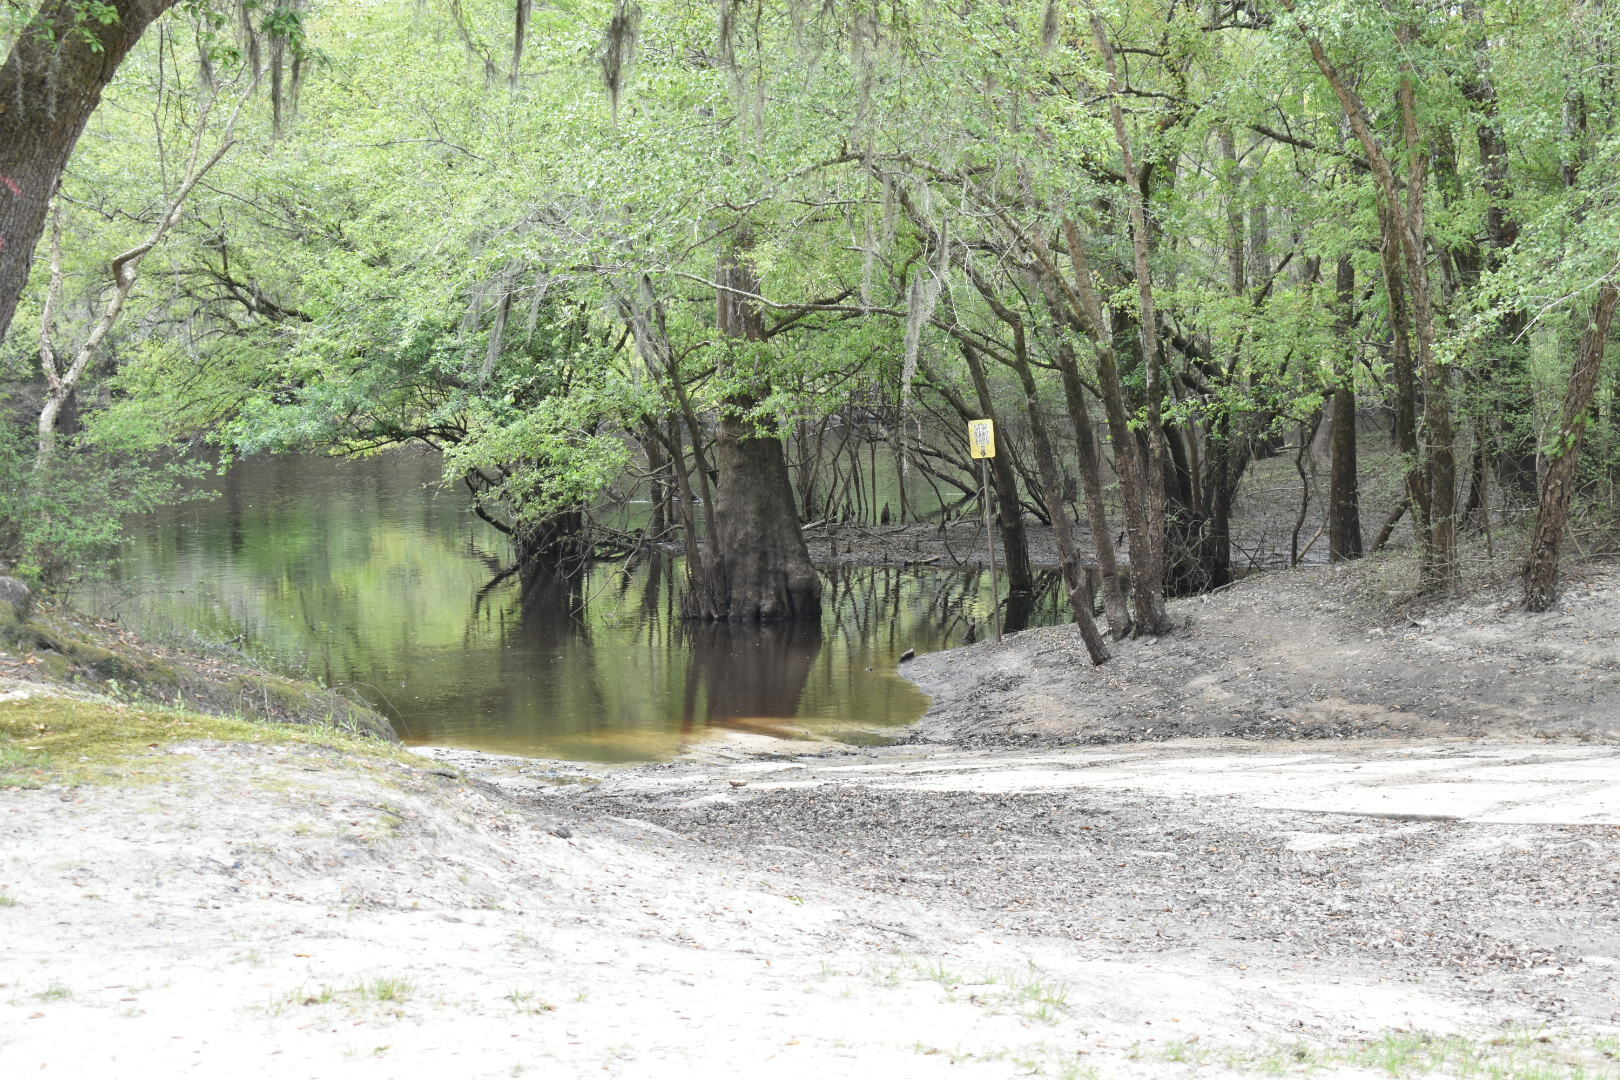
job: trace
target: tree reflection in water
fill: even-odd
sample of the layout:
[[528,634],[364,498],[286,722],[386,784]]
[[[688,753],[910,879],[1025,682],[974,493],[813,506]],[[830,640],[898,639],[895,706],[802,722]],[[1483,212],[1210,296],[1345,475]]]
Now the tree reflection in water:
[[[277,458],[242,461],[205,485],[225,495],[134,519],[109,581],[80,600],[148,637],[231,642],[256,660],[320,675],[388,712],[407,740],[545,757],[639,762],[668,757],[716,730],[740,729],[874,743],[921,715],[927,699],[898,673],[897,658],[908,648],[924,653],[988,635],[992,600],[988,572],[934,568],[825,568],[824,615],[819,627],[701,626],[678,618],[685,573],[680,559],[653,552],[625,562],[599,563],[570,575],[501,573],[510,563],[502,540],[469,514],[459,493],[438,490],[439,462],[430,456],[401,455],[351,461]],[[1030,626],[1065,620],[1062,601],[1054,591],[1002,604],[1006,626],[1018,626],[1027,602]]]
[[679,632],[690,653],[682,714],[682,732],[691,734],[706,724],[731,730],[782,737],[800,735],[804,728],[795,722],[804,692],[823,642],[820,622],[753,625],[716,622],[687,622]]

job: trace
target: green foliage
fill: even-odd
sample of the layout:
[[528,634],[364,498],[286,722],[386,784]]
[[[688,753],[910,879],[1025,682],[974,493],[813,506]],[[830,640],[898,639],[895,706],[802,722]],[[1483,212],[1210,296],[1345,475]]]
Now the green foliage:
[[[207,435],[231,453],[295,448],[359,454],[411,441],[444,448],[449,479],[473,478],[487,509],[512,522],[582,507],[638,470],[648,421],[702,443],[721,409],[743,409],[762,433],[783,433],[839,415],[879,416],[890,426],[939,410],[942,390],[975,399],[958,354],[966,342],[990,357],[990,391],[1014,415],[1030,406],[1005,362],[1024,354],[1038,371],[1036,406],[1057,417],[1066,410],[1054,358],[1071,348],[1092,382],[1094,345],[1066,316],[1056,280],[1072,278],[1064,221],[1079,228],[1137,424],[1156,406],[1202,450],[1236,451],[1311,422],[1334,386],[1348,380],[1364,404],[1390,400],[1395,312],[1379,253],[1379,194],[1305,37],[1351,75],[1371,129],[1401,173],[1421,161],[1439,355],[1467,429],[1501,442],[1546,442],[1583,305],[1620,256],[1615,79],[1605,50],[1618,15],[1583,3],[1488,0],[1461,14],[1406,0],[1375,7],[1343,0],[1209,10],[1159,2],[1097,5],[1106,36],[1127,58],[1121,122],[1147,179],[1150,263],[1169,393],[1150,404],[1136,325],[1141,307],[1106,70],[1085,11],[1029,0],[987,7],[908,0],[886,6],[737,3],[722,26],[703,5],[585,1],[534,8],[521,56],[515,55],[511,5],[477,0],[432,10],[267,1],[239,21],[204,3],[177,9],[166,40],[188,39],[198,62],[164,62],[159,42],[144,43],[91,125],[67,180],[67,277],[79,310],[105,286],[107,260],[145,232],[205,96],[260,67],[272,42],[305,81],[283,101],[254,100],[238,129],[242,144],[199,191],[132,304],[99,377],[98,426],[145,453]],[[764,341],[721,340],[714,318],[720,252],[739,253],[756,283]],[[6,347],[23,374],[39,307],[39,281]],[[1407,146],[1394,100],[1403,78],[1417,79],[1417,145]],[[104,487],[134,507],[158,492],[118,478]],[[1353,269],[1352,295],[1341,301],[1333,279],[1341,258]],[[1499,176],[1481,134],[1495,131],[1507,148]],[[87,496],[50,517],[77,521],[100,497]],[[1518,231],[1512,244],[1492,246],[1504,220]]]
[[201,464],[141,445],[144,434],[120,431],[111,425],[95,428],[62,448],[42,473],[36,468],[32,431],[16,425],[6,429],[0,443],[0,561],[14,573],[37,584],[58,586],[100,573],[106,555],[116,546],[123,518],[175,500],[184,481],[201,473]]

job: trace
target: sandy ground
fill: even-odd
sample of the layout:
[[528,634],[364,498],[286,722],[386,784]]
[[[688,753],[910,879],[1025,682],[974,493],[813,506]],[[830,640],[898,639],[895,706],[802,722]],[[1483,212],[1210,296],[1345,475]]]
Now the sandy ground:
[[[1505,1024],[1536,1032],[1601,1076],[1616,1023],[1620,938],[1615,931],[1619,756],[1609,748],[1460,743],[1323,748],[1173,743],[1123,755],[1086,748],[1036,753],[908,748],[788,759],[712,748],[706,760],[597,776],[597,783],[557,785],[554,766],[483,760],[494,784],[464,781],[434,763],[357,762],[311,748],[194,743],[137,762],[126,786],[8,792],[0,804],[0,921],[8,945],[0,974],[0,1054],[20,1075],[99,1076],[150,1070],[197,1076],[585,1076],[1147,1076],[1260,1074],[1279,1058],[1415,1030],[1500,1039]],[[1368,797],[1398,800],[1331,813],[1286,808],[1343,786],[1352,769]],[[1550,787],[1610,798],[1576,825],[1546,824]],[[1440,784],[1471,788],[1466,819],[1400,803]],[[1379,1075],[1345,1060],[1327,1075]]]
[[1460,607],[1359,619],[1354,583],[1323,570],[1276,578],[1175,607],[1189,629],[1158,644],[1130,643],[1100,672],[1072,662],[1071,630],[1057,628],[922,660],[914,670],[939,701],[912,744],[856,751],[740,738],[705,746],[671,765],[614,769],[439,751],[411,761],[348,757],[309,746],[200,743],[155,748],[115,784],[0,791],[0,1051],[8,1074],[83,1077],[154,1073],[215,1077],[752,1076],[1463,1076],[1477,1053],[1504,1077],[1620,1077],[1620,751],[1612,737],[1617,572],[1597,566],[1577,581],[1561,614],[1529,620],[1487,596]]
[[1392,735],[1434,736],[1527,735],[1620,742],[1620,565],[1611,560],[1571,568],[1558,609],[1532,616],[1517,608],[1516,582],[1500,582],[1470,595],[1464,602],[1440,605],[1381,590],[1382,580],[1409,581],[1409,566],[1398,558],[1368,564],[1279,571],[1217,593],[1171,603],[1170,612],[1179,629],[1169,637],[1117,643],[1112,661],[1094,669],[1073,626],[1050,627],[917,659],[906,672],[936,699],[916,737],[977,745],[1093,743],[1200,736],[1321,739]]

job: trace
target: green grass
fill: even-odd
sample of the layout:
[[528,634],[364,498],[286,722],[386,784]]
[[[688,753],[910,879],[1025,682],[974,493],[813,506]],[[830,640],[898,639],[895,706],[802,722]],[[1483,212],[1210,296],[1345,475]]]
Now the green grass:
[[45,775],[49,760],[45,754],[9,744],[0,735],[0,788],[27,788],[40,786],[43,781],[37,778]]
[[415,991],[414,984],[406,979],[390,976],[379,976],[341,990],[326,983],[311,991],[307,986],[296,989],[281,1002],[271,1006],[272,1013],[281,1013],[283,1005],[308,1006],[323,1006],[341,1004],[354,1008],[363,1003],[370,1003],[397,1006],[409,999]]
[[354,992],[363,1000],[391,1003],[399,1003],[409,998],[414,988],[412,983],[405,979],[390,977],[379,977],[356,987]]
[[1246,1049],[1224,1048],[1217,1054],[1186,1042],[1171,1042],[1157,1049],[1157,1056],[1169,1062],[1198,1066],[1216,1060],[1228,1070],[1239,1074],[1307,1077],[1324,1070],[1353,1067],[1398,1080],[1434,1077],[1450,1080],[1620,1080],[1620,1038],[1553,1034],[1538,1030],[1519,1030],[1484,1039],[1399,1030],[1365,1042],[1338,1046],[1299,1043]]
[[555,1011],[558,1006],[540,998],[535,991],[526,989],[515,989],[504,995],[505,999],[510,1002],[518,1013],[537,1015],[543,1013]]
[[1457,1080],[1594,1080],[1620,1077],[1620,1060],[1616,1060],[1614,1040],[1588,1040],[1557,1038],[1537,1031],[1521,1031],[1483,1040],[1415,1032],[1392,1033],[1350,1051],[1342,1059],[1399,1078],[1441,1074]]
[[324,1005],[329,1004],[336,999],[336,992],[329,986],[324,985],[314,992],[307,992],[301,989],[293,993],[288,1000],[292,1003],[307,1006]]
[[337,749],[358,756],[379,756],[419,765],[421,760],[392,745],[323,725],[275,723],[204,714],[169,708],[44,694],[0,703],[0,788],[36,788],[48,783],[75,784],[130,778],[121,766],[166,744],[191,740],[201,740],[312,745]]

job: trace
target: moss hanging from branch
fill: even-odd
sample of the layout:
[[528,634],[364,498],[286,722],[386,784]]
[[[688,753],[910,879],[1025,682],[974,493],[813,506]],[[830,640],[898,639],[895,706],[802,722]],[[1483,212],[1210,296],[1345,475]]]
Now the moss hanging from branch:
[[510,89],[515,90],[519,82],[521,63],[525,47],[528,28],[532,14],[533,0],[516,0],[514,16],[514,31],[511,70],[509,80]]
[[608,93],[614,124],[618,122],[619,108],[626,73],[633,62],[639,36],[642,12],[638,4],[620,0],[604,33],[600,61],[603,78]]

